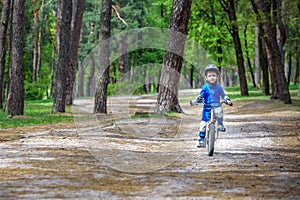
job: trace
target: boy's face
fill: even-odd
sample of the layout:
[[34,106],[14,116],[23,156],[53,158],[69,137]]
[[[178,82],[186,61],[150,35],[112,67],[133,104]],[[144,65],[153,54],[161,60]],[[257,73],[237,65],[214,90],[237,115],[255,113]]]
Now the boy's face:
[[217,81],[217,73],[213,71],[208,71],[206,75],[206,81],[207,81],[212,84],[215,84]]

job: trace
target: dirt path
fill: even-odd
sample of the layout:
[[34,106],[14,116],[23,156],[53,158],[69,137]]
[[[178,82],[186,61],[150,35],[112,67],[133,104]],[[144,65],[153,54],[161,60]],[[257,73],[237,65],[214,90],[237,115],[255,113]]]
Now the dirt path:
[[214,157],[208,157],[205,149],[196,149],[198,121],[198,109],[190,108],[187,103],[182,103],[185,114],[168,117],[153,114],[153,96],[127,97],[112,98],[110,102],[109,115],[91,115],[92,101],[88,99],[77,101],[72,111],[74,115],[74,124],[63,124],[52,126],[41,126],[10,130],[0,130],[0,199],[300,199],[300,153],[300,112],[285,111],[269,112],[258,115],[249,112],[253,106],[258,110],[262,110],[266,105],[247,105],[236,103],[234,108],[225,108],[226,117],[224,122],[229,132],[220,135],[216,145],[216,151]]

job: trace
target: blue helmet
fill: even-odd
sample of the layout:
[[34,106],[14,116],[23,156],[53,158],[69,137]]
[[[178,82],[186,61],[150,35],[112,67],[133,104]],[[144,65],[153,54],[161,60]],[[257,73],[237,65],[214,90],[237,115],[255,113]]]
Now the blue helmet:
[[212,71],[216,72],[219,77],[220,73],[218,67],[214,64],[209,64],[205,67],[204,72],[205,76],[206,76],[208,71]]

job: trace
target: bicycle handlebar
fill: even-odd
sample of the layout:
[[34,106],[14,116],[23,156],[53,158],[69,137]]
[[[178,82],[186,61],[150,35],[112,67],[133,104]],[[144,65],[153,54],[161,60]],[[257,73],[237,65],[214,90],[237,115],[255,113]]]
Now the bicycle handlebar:
[[[192,106],[194,106],[202,104],[208,106],[212,106],[212,107],[215,105],[211,104],[206,104],[206,103],[202,101],[203,102],[196,101],[195,105],[194,103],[193,105],[192,101],[191,99],[190,104]],[[220,102],[220,105],[225,104],[231,106],[233,106],[233,103],[230,101],[228,101],[224,100]]]

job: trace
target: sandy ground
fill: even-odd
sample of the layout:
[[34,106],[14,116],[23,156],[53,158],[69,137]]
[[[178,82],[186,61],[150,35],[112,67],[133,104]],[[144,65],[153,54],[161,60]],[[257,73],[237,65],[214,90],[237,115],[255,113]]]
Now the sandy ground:
[[220,134],[216,144],[214,157],[207,157],[207,149],[200,149],[196,147],[200,108],[190,108],[186,102],[180,103],[186,113],[169,117],[153,114],[155,97],[147,96],[116,97],[109,99],[109,115],[92,115],[93,101],[89,99],[77,100],[72,110],[74,118],[74,123],[0,130],[0,199],[300,199],[300,135],[300,112],[276,109],[272,111],[267,111],[267,106],[259,103],[249,104],[236,102],[234,107],[225,107],[225,124],[228,132]]

